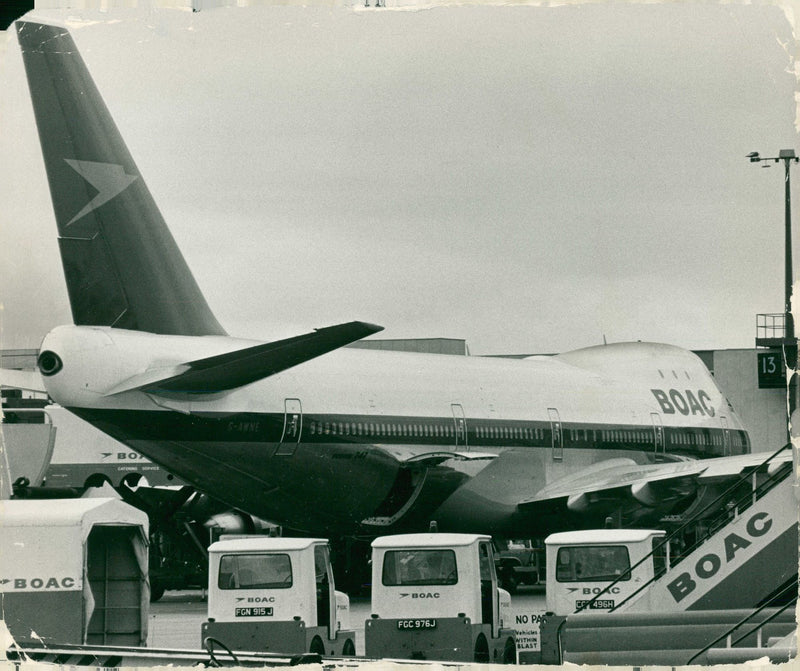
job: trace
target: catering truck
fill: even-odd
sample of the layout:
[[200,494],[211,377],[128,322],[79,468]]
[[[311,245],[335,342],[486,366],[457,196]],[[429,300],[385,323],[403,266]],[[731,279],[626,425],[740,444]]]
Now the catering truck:
[[380,537],[372,542],[372,586],[371,617],[365,622],[365,652],[367,657],[471,662],[516,663],[515,632],[509,628],[510,595],[498,587],[491,537],[482,535],[438,533],[424,533]]
[[334,656],[355,656],[355,633],[345,628],[349,623],[349,597],[335,590],[327,540],[271,537],[264,536],[217,541],[209,547],[208,621],[202,624],[201,637],[206,647],[219,643],[231,650],[296,654],[308,652]]

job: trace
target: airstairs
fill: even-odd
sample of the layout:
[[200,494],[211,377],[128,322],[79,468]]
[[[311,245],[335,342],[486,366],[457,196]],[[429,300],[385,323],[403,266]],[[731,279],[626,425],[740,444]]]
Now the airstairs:
[[[788,444],[746,473],[657,544],[653,552],[634,565],[571,616],[546,615],[542,624],[542,663],[572,662],[584,664],[663,665],[736,663],[764,657],[782,663],[797,656],[795,610],[798,594],[798,491],[790,448]],[[620,580],[629,580],[634,569],[647,561],[659,568],[652,579],[642,584],[608,612],[592,611],[592,602],[606,598]]]
[[[757,467],[749,471],[668,536],[653,551],[662,558],[655,564],[666,567],[650,581],[642,585],[625,600],[616,605],[615,612],[637,612],[738,609],[753,608],[769,602],[788,584],[795,585],[794,596],[797,596],[798,550],[798,510],[797,487],[790,458],[791,446],[787,445],[771,455]],[[683,548],[679,555],[670,556],[670,549]]]

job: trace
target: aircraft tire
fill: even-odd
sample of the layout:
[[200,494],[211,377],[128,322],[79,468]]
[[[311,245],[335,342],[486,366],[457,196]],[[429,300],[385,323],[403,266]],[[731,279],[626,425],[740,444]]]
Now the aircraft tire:
[[517,590],[518,585],[518,581],[512,569],[510,569],[503,573],[501,577],[501,587],[509,592],[509,594],[514,594]]
[[150,602],[152,603],[156,602],[161,598],[162,598],[165,592],[165,588],[161,583],[155,582],[151,584],[150,597]]

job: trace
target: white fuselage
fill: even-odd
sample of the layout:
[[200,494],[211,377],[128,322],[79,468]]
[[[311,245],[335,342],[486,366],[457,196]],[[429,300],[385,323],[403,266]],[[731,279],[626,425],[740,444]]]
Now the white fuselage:
[[597,347],[550,357],[532,357],[524,360],[340,349],[248,385],[219,393],[147,393],[147,384],[183,372],[191,361],[259,344],[221,336],[165,336],[100,327],[58,327],[45,338],[41,350],[57,353],[64,367],[44,379],[49,395],[61,404],[169,470],[229,504],[295,528],[312,530],[316,519],[326,526],[354,527],[366,520],[392,525],[417,506],[463,530],[458,513],[444,505],[453,493],[473,490],[475,517],[484,527],[502,525],[517,502],[555,480],[605,459],[624,456],[645,464],[673,453],[704,458],[749,451],[746,433],[701,361],[690,352],[666,345],[631,343]]

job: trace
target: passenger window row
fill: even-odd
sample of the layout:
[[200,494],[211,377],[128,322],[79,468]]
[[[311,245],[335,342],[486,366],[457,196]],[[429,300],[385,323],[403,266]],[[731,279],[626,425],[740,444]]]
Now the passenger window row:
[[[374,438],[419,438],[456,440],[457,432],[455,425],[446,421],[429,423],[411,422],[353,422],[309,420],[306,425],[310,436],[337,436]],[[611,430],[593,429],[570,429],[563,431],[570,444],[592,446],[598,442],[605,444],[638,445],[648,448],[654,445],[655,437],[652,428]],[[489,426],[471,423],[469,434],[474,441],[509,441],[526,442],[533,445],[551,442],[551,433],[549,429],[530,427],[499,425]],[[713,434],[667,429],[665,433],[669,444],[675,446],[723,446],[723,435],[718,431]],[[731,444],[736,447],[742,447],[744,443],[739,431],[730,431]]]
[[427,437],[431,438],[455,436],[455,429],[454,425],[386,422],[324,422],[311,420],[309,429],[310,435],[355,436],[386,437]]

